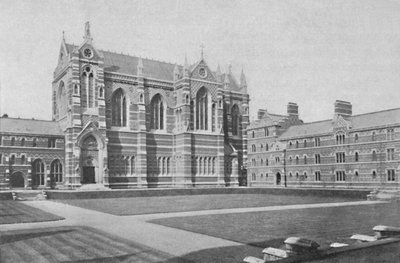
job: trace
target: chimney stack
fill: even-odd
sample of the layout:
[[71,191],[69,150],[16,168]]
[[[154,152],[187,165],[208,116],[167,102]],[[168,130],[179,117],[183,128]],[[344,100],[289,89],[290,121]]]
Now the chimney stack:
[[287,106],[287,114],[289,117],[298,119],[299,117],[298,109],[298,105],[296,103],[290,102],[289,102]]
[[336,100],[334,104],[334,115],[336,116],[340,115],[343,117],[348,117],[352,116],[352,104],[349,102],[338,100]]

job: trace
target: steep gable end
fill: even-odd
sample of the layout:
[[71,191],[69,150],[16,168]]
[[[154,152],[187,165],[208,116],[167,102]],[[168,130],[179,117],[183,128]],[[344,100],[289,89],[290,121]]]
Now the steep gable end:
[[213,82],[217,82],[217,79],[214,74],[210,69],[204,59],[202,59],[196,64],[192,67],[191,72],[191,77],[197,79],[209,81]]

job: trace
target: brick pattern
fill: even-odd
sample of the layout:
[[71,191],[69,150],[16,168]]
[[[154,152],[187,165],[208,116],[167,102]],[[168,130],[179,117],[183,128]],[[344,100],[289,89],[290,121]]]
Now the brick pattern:
[[[275,126],[254,126],[249,130],[248,149],[248,180],[252,186],[283,185],[286,177],[287,186],[306,187],[335,187],[374,188],[378,187],[397,188],[400,183],[399,177],[400,171],[400,125],[387,125],[383,127],[370,127],[360,130],[350,130],[351,124],[339,116],[337,123],[332,124],[332,132],[328,134],[318,134],[306,137],[300,135],[293,139],[281,139],[280,136],[285,130],[280,130]],[[389,170],[393,170],[395,175],[392,179],[389,175]],[[344,135],[344,139],[340,142],[336,135]],[[269,136],[265,135],[265,129],[269,129]]]
[[[238,136],[232,136],[231,127],[231,117],[224,118],[224,109],[221,101],[228,101],[239,106],[241,117],[240,129],[245,129],[249,120],[243,109],[248,106],[249,97],[247,93],[233,93],[223,89],[223,82],[217,83],[212,73],[203,60],[199,62],[198,67],[206,68],[207,78],[198,77],[198,69],[194,69],[192,77],[181,76],[176,81],[147,79],[141,76],[129,76],[107,71],[104,67],[104,62],[90,42],[86,42],[60,61],[55,71],[52,88],[53,96],[53,119],[58,122],[65,135],[64,140],[57,150],[41,148],[47,145],[47,141],[39,136],[37,143],[39,148],[28,156],[35,158],[44,158],[47,170],[52,158],[60,159],[63,165],[64,179],[61,187],[74,187],[80,185],[83,177],[83,167],[88,165],[85,161],[87,155],[95,159],[90,165],[95,166],[96,182],[115,188],[146,187],[189,187],[207,185],[215,186],[222,185],[230,186],[237,185],[239,176],[246,177],[243,160],[246,156],[243,152],[246,144],[245,132],[240,131]],[[190,111],[190,101],[195,101],[198,90],[203,87],[207,89],[216,108],[212,123],[207,131],[196,131],[193,123],[195,112]],[[112,95],[120,87],[127,97],[127,127],[112,127]],[[150,130],[150,101],[156,94],[160,94],[164,103],[165,111],[164,115],[165,123],[163,130]],[[94,74],[93,87],[89,95],[94,102],[94,108],[88,107],[86,86],[81,76],[88,65]],[[82,150],[82,144],[88,136],[94,136],[98,142],[98,151],[88,153]],[[82,56],[82,48],[91,48],[95,55],[89,59]],[[4,170],[0,174],[9,179],[11,173]],[[60,97],[60,83],[64,83],[65,91]],[[10,155],[0,147],[2,156]],[[99,90],[104,88],[104,98],[100,96]],[[227,146],[235,150],[226,153]],[[8,183],[3,180],[3,187],[9,187]],[[179,123],[177,117],[178,111],[180,118]],[[139,99],[143,94],[143,102]],[[67,114],[59,114],[65,110]],[[3,142],[8,144],[8,139]],[[68,52],[65,48],[62,52]]]

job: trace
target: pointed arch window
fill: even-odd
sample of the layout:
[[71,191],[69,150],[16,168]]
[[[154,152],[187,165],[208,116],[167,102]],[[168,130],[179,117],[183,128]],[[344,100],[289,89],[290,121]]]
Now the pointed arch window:
[[377,161],[377,154],[375,150],[373,150],[372,153],[372,161]]
[[239,111],[239,107],[235,104],[232,108],[231,112],[232,124],[232,135],[238,135],[239,129],[239,116],[240,112]]
[[165,113],[164,112],[165,110],[163,101],[160,94],[156,94],[152,99],[150,105],[150,115],[151,113],[150,120],[150,129],[161,130],[165,129],[164,128],[164,117]]
[[216,130],[216,105],[214,102],[212,105],[212,132],[215,132]]
[[55,183],[56,182],[62,182],[63,180],[63,168],[61,163],[60,160],[56,159],[58,160],[53,161],[51,165],[51,176]]
[[203,87],[198,91],[196,99],[196,128],[199,130],[208,130],[209,108],[208,110],[209,104],[209,100],[210,98],[206,88]]
[[127,116],[126,97],[122,89],[120,88],[116,90],[112,97],[112,126],[124,127],[126,126]]
[[60,117],[64,116],[67,112],[67,102],[65,85],[63,81],[62,80],[59,84],[59,86],[57,92],[57,102],[56,102],[58,106],[56,111],[59,115],[59,117]]
[[94,73],[91,67],[90,66],[86,66],[83,68],[82,79],[81,79],[83,91],[82,92],[82,106],[86,107],[87,108],[94,108],[95,106],[95,87],[94,89],[95,82],[94,77]]

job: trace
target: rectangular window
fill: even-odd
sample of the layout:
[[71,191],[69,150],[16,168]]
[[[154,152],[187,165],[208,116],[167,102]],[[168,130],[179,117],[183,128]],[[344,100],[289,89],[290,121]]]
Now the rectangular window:
[[340,145],[341,144],[345,144],[345,135],[343,134],[337,134],[336,137],[336,144]]
[[395,170],[393,169],[389,169],[391,170],[387,170],[387,180],[390,181],[395,181]]
[[269,136],[269,132],[268,128],[264,128],[265,137]]
[[52,138],[49,138],[48,141],[48,148],[55,148],[56,146],[56,139]]
[[387,140],[393,140],[394,138],[394,129],[387,129]]
[[345,181],[345,176],[346,178],[345,172],[346,171],[336,171],[336,181]]
[[394,159],[394,148],[389,148],[391,149],[387,149],[387,160],[389,161],[393,161]]
[[337,153],[336,154],[336,162],[339,163],[345,163],[345,153],[343,152],[339,152]]
[[252,181],[256,181],[256,174],[254,173],[252,173]]
[[2,154],[0,154],[0,164],[2,164]]
[[315,164],[320,164],[321,162],[321,158],[320,154],[315,154]]
[[315,174],[315,181],[321,181],[321,175],[320,171],[316,171]]
[[318,138],[315,138],[315,147],[319,147],[320,145],[320,138],[316,137]]

